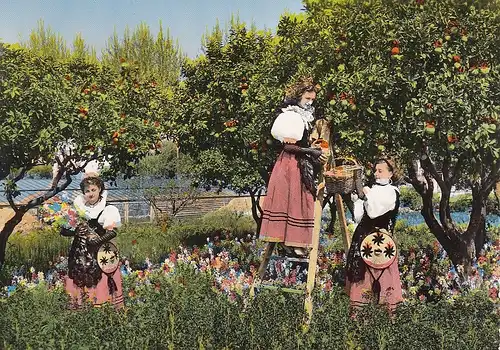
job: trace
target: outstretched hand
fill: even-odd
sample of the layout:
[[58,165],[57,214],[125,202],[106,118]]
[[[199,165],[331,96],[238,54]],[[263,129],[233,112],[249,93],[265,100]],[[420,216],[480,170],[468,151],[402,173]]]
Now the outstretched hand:
[[319,160],[322,165],[326,164],[329,156],[330,152],[328,148],[322,148],[321,145],[322,140],[315,140],[317,141],[313,142],[312,147],[315,148],[321,149],[322,153],[319,158]]

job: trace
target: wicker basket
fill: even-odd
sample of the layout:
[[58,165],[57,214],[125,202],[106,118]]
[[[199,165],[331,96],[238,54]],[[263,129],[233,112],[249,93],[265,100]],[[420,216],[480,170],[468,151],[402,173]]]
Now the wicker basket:
[[359,165],[355,159],[351,158],[341,158],[335,160],[335,164],[341,160],[352,162],[353,164],[335,166],[331,171],[324,173],[325,184],[326,190],[328,194],[347,194],[351,193],[355,190],[356,186],[356,179],[361,178],[362,176],[362,171],[363,167]]

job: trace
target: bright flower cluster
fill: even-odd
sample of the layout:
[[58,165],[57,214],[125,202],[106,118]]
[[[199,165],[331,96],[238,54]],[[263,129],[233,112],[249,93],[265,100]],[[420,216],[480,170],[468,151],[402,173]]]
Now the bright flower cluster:
[[[231,299],[248,296],[248,292],[255,278],[264,246],[254,238],[243,240],[209,241],[204,247],[180,247],[161,262],[154,263],[147,259],[142,266],[133,269],[126,258],[122,259],[121,271],[124,278],[125,293],[128,297],[127,302],[140,302],[141,291],[150,288],[161,289],[161,285],[157,282],[158,278],[176,278],[178,270],[188,268],[213,280],[213,285],[216,290],[227,295]],[[488,290],[491,300],[499,301],[500,279],[500,241],[486,243],[479,257],[472,267],[469,280],[463,281],[438,243],[432,247],[412,249],[399,253],[399,265],[405,302],[420,301],[453,300],[459,295],[479,288]],[[280,287],[304,288],[307,277],[307,264],[274,255],[269,264],[264,284]],[[330,293],[335,285],[343,286],[345,281],[344,271],[345,255],[344,251],[328,251],[322,250],[318,259],[316,287],[321,293]],[[47,283],[55,288],[61,287],[65,274],[66,258],[62,258],[45,274],[32,271],[17,271],[11,285],[5,289],[5,294],[12,294],[19,286],[30,287],[40,283]]]
[[67,202],[63,201],[61,202],[57,202],[47,203],[43,204],[39,210],[39,214],[44,222],[58,227],[67,229],[71,230],[75,230],[79,224],[85,221],[85,215],[83,212],[79,211],[71,204]]

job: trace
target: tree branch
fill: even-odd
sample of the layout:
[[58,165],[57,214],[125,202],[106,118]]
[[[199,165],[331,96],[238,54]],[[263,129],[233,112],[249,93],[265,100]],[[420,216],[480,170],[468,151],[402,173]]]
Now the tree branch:
[[473,196],[471,213],[468,227],[466,233],[466,238],[471,239],[485,223],[486,211],[485,198],[481,187],[478,182],[474,182],[472,186],[472,198]]
[[262,209],[260,208],[259,201],[261,190],[257,190],[253,189],[249,191],[252,204],[252,215],[257,225],[257,235],[259,235],[260,231],[260,227],[262,220]]
[[[7,200],[9,204],[14,211],[14,212],[18,212],[21,211],[21,206],[17,206],[14,201],[14,199],[13,192],[8,189],[5,191]],[[33,165],[28,165],[28,166],[21,168],[21,169],[17,175],[13,177],[9,174],[9,180],[13,182],[14,184],[16,183],[24,177],[27,171],[33,167]]]
[[451,190],[452,183],[450,182],[451,178],[450,172],[451,160],[451,155],[449,151],[448,151],[445,156],[443,162],[442,168],[443,178],[444,181]]
[[500,160],[496,160],[492,166],[492,170],[489,175],[485,181],[483,188],[482,188],[484,197],[489,195],[496,183],[500,181]]
[[6,191],[6,197],[8,202],[12,209],[16,212],[20,211],[20,207],[18,207],[15,203],[13,199],[12,192],[10,191]]
[[432,200],[434,187],[432,181],[432,177],[424,171],[424,175],[425,181],[418,178],[417,171],[417,162],[415,161],[407,167],[408,172],[412,185],[422,198],[423,202],[421,213],[427,225],[431,231],[436,237],[448,253],[453,251],[451,239],[448,234],[439,223],[436,218],[433,211],[433,205]]
[[424,173],[423,173],[425,180],[426,178],[427,187],[425,191],[425,198],[422,199],[427,200],[428,200],[430,208],[431,207],[433,207],[433,202],[432,202],[434,190],[434,184],[432,180],[434,179],[431,174],[424,170]]
[[62,162],[56,157],[56,161],[58,165],[58,169],[55,177],[53,178],[50,189],[55,189],[58,184],[64,173],[65,169]]
[[172,212],[173,216],[175,216],[182,210],[187,206],[194,203],[198,199],[197,192],[197,191],[191,188],[187,190],[187,191],[183,196],[179,196],[173,197],[174,199],[173,205],[175,205],[175,199],[179,199],[179,203],[175,210],[172,207]]
[[22,179],[24,177],[28,170],[30,170],[34,165],[32,164],[27,166],[26,166],[22,168],[20,172],[14,177],[10,179],[15,183]]
[[259,217],[262,217],[263,210],[260,204],[260,200],[262,193],[262,189],[259,189],[257,193],[257,198],[256,205],[259,212]]
[[450,185],[454,185],[458,180],[459,175],[460,176],[462,165],[463,167],[463,163],[467,157],[466,158],[466,153],[463,153],[458,159],[456,164],[455,165],[453,170],[453,174],[450,179]]
[[25,205],[21,206],[24,207],[28,210],[35,207],[40,205],[57,194],[64,190],[71,184],[72,180],[71,175],[67,173],[66,172],[65,181],[61,186],[57,186],[54,188],[49,189],[51,190],[46,191],[44,195],[36,198],[30,201]]
[[[448,187],[447,186],[447,185],[441,176],[439,175],[434,163],[431,159],[428,153],[424,153],[425,157],[422,157],[421,162],[422,166],[424,170],[424,177],[426,173],[427,174],[428,174],[434,178],[438,184],[441,189],[442,190]],[[427,177],[426,175],[426,179],[429,180]],[[432,178],[431,181],[432,183]]]
[[[457,229],[453,223],[451,216],[450,205],[451,187],[449,182],[445,180],[444,176],[444,172],[447,167],[450,161],[449,156],[445,157],[445,161],[443,163],[443,178],[439,175],[434,163],[430,158],[431,157],[427,154],[425,158],[426,159],[422,159],[422,165],[424,169],[424,174],[430,174],[426,177],[428,182],[432,182],[432,177],[436,180],[441,190],[441,197],[439,205],[439,216],[440,222],[443,228],[447,231],[451,229]],[[446,177],[448,177],[448,172],[446,169]]]
[[159,213],[161,213],[161,211],[159,207],[156,203],[157,203],[157,200],[155,196],[150,196],[144,195],[144,197],[149,204]]
[[417,162],[415,161],[411,163],[413,164],[407,166],[407,171],[409,176],[408,178],[408,182],[412,184],[412,185],[419,194],[423,197],[425,193],[425,182],[420,180],[417,175]]

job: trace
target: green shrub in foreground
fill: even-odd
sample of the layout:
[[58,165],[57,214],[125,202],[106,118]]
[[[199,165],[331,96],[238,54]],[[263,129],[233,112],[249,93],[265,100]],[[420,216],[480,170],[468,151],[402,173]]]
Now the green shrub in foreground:
[[460,297],[452,305],[448,302],[430,303],[415,303],[401,306],[392,320],[383,308],[367,307],[353,321],[348,312],[348,298],[339,288],[328,294],[316,294],[313,318],[308,331],[304,332],[302,320],[304,316],[302,296],[278,291],[262,291],[253,300],[241,295],[232,301],[214,289],[212,279],[206,274],[196,273],[186,266],[170,276],[160,275],[147,276],[149,282],[138,285],[135,277],[128,277],[125,284],[126,294],[133,289],[135,294],[126,298],[126,309],[118,312],[108,308],[71,311],[65,308],[67,300],[62,289],[50,291],[43,285],[27,290],[20,291],[0,303],[0,347],[7,349],[41,348],[46,349],[288,349],[474,349],[498,349],[498,325],[500,321],[495,304],[482,292]]

